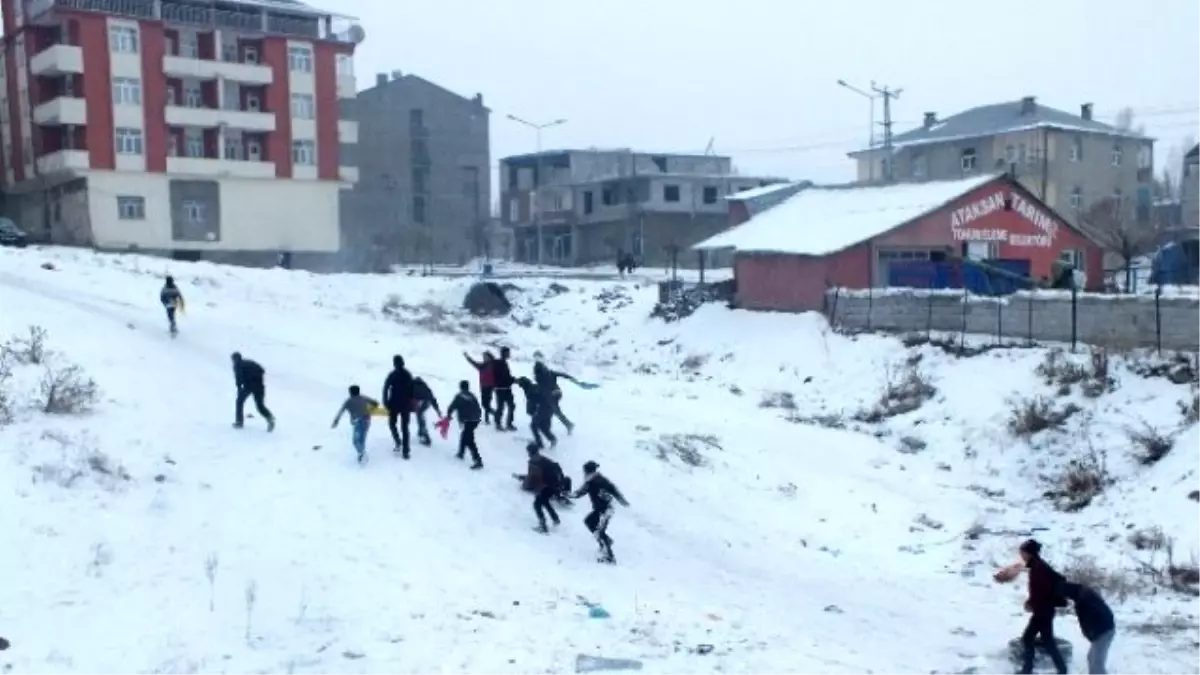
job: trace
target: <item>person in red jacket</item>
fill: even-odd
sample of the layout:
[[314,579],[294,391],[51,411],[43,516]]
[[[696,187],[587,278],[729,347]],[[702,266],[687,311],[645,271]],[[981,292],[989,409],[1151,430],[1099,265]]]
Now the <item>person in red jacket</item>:
[[493,415],[492,404],[493,394],[495,387],[495,361],[494,356],[490,351],[485,351],[481,362],[474,361],[465,351],[463,355],[466,359],[478,372],[478,378],[481,395],[480,401],[482,406],[484,417],[483,424],[489,424]]
[[1019,552],[1029,572],[1029,595],[1024,606],[1032,615],[1022,637],[1024,651],[1022,673],[1027,674],[1032,673],[1036,645],[1039,637],[1043,649],[1053,662],[1058,673],[1067,674],[1067,667],[1057,645],[1053,631],[1053,624],[1057,607],[1066,605],[1065,598],[1061,598],[1059,590],[1064,578],[1040,557],[1042,545],[1032,538],[1020,545]]

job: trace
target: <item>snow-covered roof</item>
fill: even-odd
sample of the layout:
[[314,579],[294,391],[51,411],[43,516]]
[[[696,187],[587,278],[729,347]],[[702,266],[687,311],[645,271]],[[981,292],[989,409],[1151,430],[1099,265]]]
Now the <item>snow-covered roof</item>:
[[798,183],[790,182],[781,182],[760,186],[739,191],[728,196],[726,200],[733,201],[739,201],[753,199],[769,195],[796,186]]
[[920,183],[860,186],[814,186],[800,192],[772,209],[755,216],[743,224],[714,236],[693,246],[694,250],[734,249],[740,252],[768,252],[820,256],[837,252],[877,236],[935,210],[961,196],[998,178],[1000,174],[986,174],[966,179]]

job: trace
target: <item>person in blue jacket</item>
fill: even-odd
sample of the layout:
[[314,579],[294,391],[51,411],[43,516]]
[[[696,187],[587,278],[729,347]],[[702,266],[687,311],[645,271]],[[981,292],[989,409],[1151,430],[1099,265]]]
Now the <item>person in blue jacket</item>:
[[172,335],[177,335],[176,310],[183,305],[183,297],[172,276],[166,276],[163,287],[160,292],[160,301],[163,306],[167,316],[169,324],[169,330]]
[[1060,594],[1073,602],[1081,631],[1090,644],[1087,659],[1090,674],[1107,674],[1106,666],[1107,655],[1115,635],[1115,618],[1110,608],[1096,590],[1083,584],[1064,581],[1060,586]]

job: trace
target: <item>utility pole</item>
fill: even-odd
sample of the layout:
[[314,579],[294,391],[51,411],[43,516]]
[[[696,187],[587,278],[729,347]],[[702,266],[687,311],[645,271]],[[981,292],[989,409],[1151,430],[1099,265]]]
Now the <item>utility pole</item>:
[[838,79],[836,84],[869,100],[868,148],[868,182],[873,183],[875,178],[875,159],[874,155],[875,141],[875,122],[874,118],[875,110],[875,102],[880,96],[865,91],[850,84],[842,79]]
[[542,130],[564,124],[568,121],[562,118],[539,124],[508,114],[508,119],[528,127],[535,131],[536,148],[535,161],[535,172],[533,186],[530,196],[530,209],[535,229],[537,257],[537,265],[543,264],[544,252],[543,232],[540,214],[540,207],[539,203],[541,193],[539,188],[543,180],[542,173],[543,160],[542,153]]
[[881,89],[872,82],[871,89],[883,99],[883,112],[884,120],[882,124],[884,131],[884,143],[885,165],[884,180],[889,183],[894,182],[894,161],[892,140],[893,136],[892,132],[891,101],[898,98],[903,90],[899,88],[892,90],[885,84]]

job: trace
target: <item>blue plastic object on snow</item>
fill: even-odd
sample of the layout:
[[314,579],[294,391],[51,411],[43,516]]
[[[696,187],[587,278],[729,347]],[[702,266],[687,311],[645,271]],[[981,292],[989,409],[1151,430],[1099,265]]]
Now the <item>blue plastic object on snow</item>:
[[579,387],[586,390],[593,390],[599,388],[600,384],[582,381],[575,381],[575,384]]
[[589,606],[589,618],[601,619],[610,618],[610,614],[599,604]]

